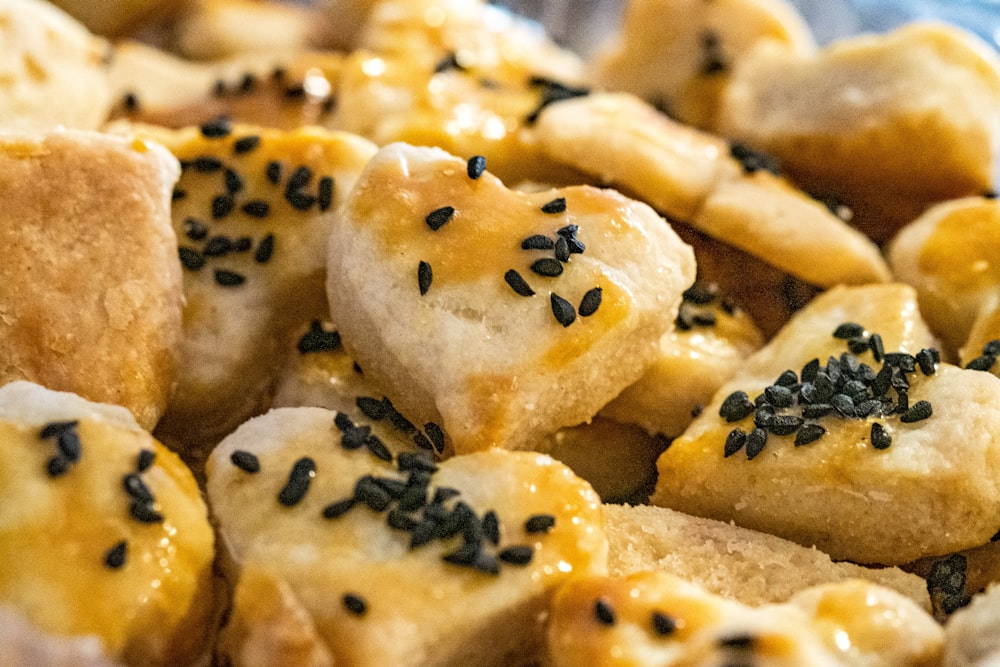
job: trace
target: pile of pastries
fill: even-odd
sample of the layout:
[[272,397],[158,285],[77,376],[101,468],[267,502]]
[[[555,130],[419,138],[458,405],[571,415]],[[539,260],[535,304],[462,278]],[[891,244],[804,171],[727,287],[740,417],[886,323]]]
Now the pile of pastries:
[[1000,250],[1000,202],[994,189],[1000,136],[1000,56],[976,36],[932,21],[820,45],[786,0],[628,0],[621,24],[592,55],[569,52],[534,24],[480,0],[160,1],[0,0],[0,534],[0,665],[581,666],[590,665],[994,665],[1000,654]]

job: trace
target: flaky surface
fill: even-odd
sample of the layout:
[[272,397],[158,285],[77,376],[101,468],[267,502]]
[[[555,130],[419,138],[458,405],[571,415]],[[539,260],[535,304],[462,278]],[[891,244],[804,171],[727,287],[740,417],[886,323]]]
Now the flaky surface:
[[[891,285],[837,289],[819,297],[800,312],[771,343],[750,357],[743,371],[719,390],[706,410],[659,459],[659,481],[651,502],[694,514],[726,520],[822,549],[834,558],[864,563],[898,564],[986,543],[1000,524],[994,469],[1000,462],[997,441],[999,384],[995,376],[933,361],[924,353],[920,368],[911,356],[912,370],[900,370],[906,358],[888,355],[896,349],[890,341],[902,342],[923,326],[915,309],[899,309],[900,290]],[[722,407],[735,392],[744,391],[751,401],[773,389],[783,371],[804,369],[785,408],[763,399],[771,407],[740,412]],[[810,359],[833,387],[821,400],[804,399],[800,387],[817,388],[818,376],[804,379]],[[836,319],[863,327],[850,345],[865,344],[851,361],[848,340],[833,337]],[[863,378],[849,407],[835,397],[849,378]],[[886,357],[876,362],[870,335],[884,335]],[[810,415],[805,411],[828,400],[841,406]],[[817,346],[824,338],[841,349],[829,357]],[[796,444],[806,423],[823,430]],[[768,415],[792,419],[791,429],[782,431]],[[748,437],[745,451],[740,437],[730,441],[737,429]],[[761,439],[751,446],[749,434],[756,431]],[[844,371],[835,382],[828,373]],[[857,373],[842,364],[857,364]]]
[[[177,386],[159,429],[163,435],[188,447],[212,445],[251,415],[266,408],[278,366],[284,357],[283,342],[304,319],[325,313],[325,258],[332,213],[345,197],[375,147],[356,136],[309,127],[289,132],[239,125],[223,137],[208,137],[196,127],[173,131],[145,126],[126,126],[126,130],[163,143],[184,163],[171,215],[183,266],[184,312],[183,337],[178,358]],[[237,142],[248,137],[255,142],[249,150],[236,149]],[[302,183],[289,185],[299,172]],[[273,161],[277,166],[269,177],[268,167]]]
[[[553,590],[571,575],[606,572],[606,546],[600,502],[591,487],[547,455],[498,449],[453,458],[430,468],[422,502],[408,511],[394,501],[376,511],[356,489],[360,479],[378,478],[415,484],[416,477],[399,470],[403,454],[414,449],[375,423],[371,428],[393,452],[392,462],[375,456],[368,448],[346,449],[332,412],[318,408],[282,408],[247,422],[218,446],[207,464],[208,496],[234,564],[280,579],[310,618],[319,640],[337,663],[418,665],[514,664],[534,655],[543,640],[541,620]],[[486,528],[474,536],[468,523],[454,533],[444,533],[419,546],[412,546],[414,526],[406,530],[398,522],[402,513],[421,524],[439,509],[449,513],[461,502],[478,518],[493,510],[500,530],[497,545],[485,539]],[[500,559],[495,572],[442,559],[469,541],[480,546],[479,554],[489,560],[512,546],[525,546],[532,556],[520,565]],[[315,469],[299,502],[282,504],[278,497],[288,484],[293,464],[305,457],[312,459]],[[240,450],[257,455],[261,472],[249,473],[231,463],[231,455]],[[358,503],[342,515],[323,517],[328,505],[354,497]],[[529,519],[542,514],[552,520],[546,529],[531,531]],[[352,613],[342,599],[351,593],[365,604]]]
[[730,523],[697,517],[661,507],[646,505],[610,505],[605,506],[606,527],[609,541],[609,571],[612,575],[623,576],[646,570],[656,570],[670,573],[704,587],[715,594],[753,606],[786,601],[798,592],[808,587],[858,578],[896,590],[924,609],[931,609],[925,579],[896,568],[868,568],[844,562],[834,562],[824,553],[769,534],[740,527]]
[[114,403],[129,408],[144,427],[152,428],[164,412],[173,378],[181,328],[181,275],[176,253],[176,237],[170,223],[170,193],[179,173],[177,161],[162,147],[146,141],[82,131],[63,130],[43,135],[8,135],[0,138],[0,190],[5,204],[0,211],[0,243],[6,250],[0,266],[0,381],[30,380],[53,389],[76,392],[94,401]]
[[50,130],[60,125],[82,129],[96,129],[104,122],[111,106],[111,91],[105,60],[110,47],[104,40],[91,34],[83,25],[61,10],[42,0],[5,0],[0,6],[0,33],[4,46],[0,61],[0,123],[5,131],[26,132]]
[[943,631],[928,614],[902,595],[866,582],[855,579],[805,590],[789,603],[768,605],[755,608],[711,594],[703,588],[664,572],[640,572],[625,576],[577,578],[560,589],[554,601],[549,636],[552,665],[561,666],[640,664],[644,667],[729,664],[834,666],[839,665],[934,665],[940,658]]
[[[128,412],[117,406],[89,402],[72,394],[50,391],[32,383],[13,382],[0,389],[0,485],[4,498],[0,505],[0,605],[14,610],[42,633],[60,637],[96,636],[108,659],[133,664],[189,664],[205,656],[215,605],[211,574],[215,539],[194,477],[177,456],[142,430]],[[45,426],[70,422],[79,444],[79,458],[67,462],[62,437],[44,435]],[[133,508],[139,488],[151,495],[152,501],[143,521]],[[118,544],[126,544],[118,566],[108,564],[110,551]],[[140,471],[139,456],[147,450],[154,460]],[[53,476],[52,460],[61,461],[66,471]]]
[[[692,252],[649,207],[613,192],[583,186],[528,194],[511,191],[488,172],[470,179],[465,162],[440,150],[395,145],[383,149],[369,164],[334,225],[328,268],[331,317],[356,361],[415,419],[440,423],[458,454],[494,446],[523,450],[563,426],[576,425],[590,418],[596,409],[637,378],[651,358],[659,338],[672,324],[682,290],[694,280]],[[559,229],[583,246],[559,262],[550,250],[521,249],[523,240],[534,235],[566,241]],[[424,218],[441,207],[453,207],[453,218],[435,230]],[[601,293],[599,308],[587,316],[576,312],[589,292]],[[505,281],[516,270],[532,293],[526,297]],[[566,301],[568,319],[557,320],[551,302],[557,297]],[[540,275],[531,269],[539,259],[549,263],[559,275]],[[433,277],[421,295],[420,262]],[[560,204],[552,213],[541,211],[551,201]]]

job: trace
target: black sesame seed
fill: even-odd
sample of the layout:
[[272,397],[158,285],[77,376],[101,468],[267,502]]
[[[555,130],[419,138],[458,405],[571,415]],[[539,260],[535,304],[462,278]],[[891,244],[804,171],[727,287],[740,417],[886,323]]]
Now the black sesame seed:
[[748,460],[754,459],[763,449],[767,441],[767,431],[760,427],[756,427],[747,434],[745,447],[746,455]]
[[190,217],[185,219],[184,224],[185,235],[190,239],[194,241],[201,241],[208,237],[208,227],[201,221],[195,218]]
[[790,435],[798,431],[804,422],[803,418],[795,415],[777,415],[771,421],[768,428],[772,434],[781,436],[786,435]]
[[482,519],[482,531],[484,539],[495,545],[499,544],[500,538],[500,526],[498,516],[494,510],[489,510],[484,515]]
[[529,517],[526,521],[524,526],[525,530],[528,534],[547,533],[554,527],[556,520],[555,516],[548,514],[537,514]]
[[558,237],[555,243],[554,250],[554,255],[557,260],[564,263],[570,261],[570,253],[568,241],[563,237]]
[[271,258],[273,256],[275,239],[273,234],[268,234],[259,243],[254,255],[254,258],[257,263],[267,263]]
[[45,440],[53,438],[57,438],[66,432],[75,429],[78,425],[78,420],[69,420],[65,421],[51,422],[43,427],[39,434],[39,438]]
[[814,423],[806,423],[797,431],[794,443],[795,447],[809,444],[816,441],[826,433],[826,429],[821,425]]
[[58,477],[68,472],[72,464],[63,455],[57,455],[52,457],[47,461],[46,468],[47,474],[51,477]]
[[720,638],[718,641],[718,647],[726,649],[752,649],[755,643],[755,639],[753,635],[745,634],[741,634]]
[[475,180],[479,179],[486,170],[486,158],[481,155],[477,155],[470,158],[467,163],[467,174],[470,179]]
[[206,138],[223,138],[230,135],[232,131],[232,124],[229,118],[225,116],[220,116],[203,124],[200,127],[201,134]]
[[860,337],[864,335],[864,328],[859,324],[851,322],[846,322],[839,325],[834,331],[832,335],[835,338],[847,340]]
[[869,345],[872,351],[874,360],[880,362],[884,359],[885,352],[883,340],[879,334],[875,333],[869,337]]
[[610,626],[614,625],[616,621],[615,613],[609,602],[605,599],[601,598],[594,602],[594,614],[596,619],[600,624]]
[[206,257],[218,257],[223,256],[232,250],[232,242],[230,238],[226,236],[220,235],[212,237],[208,240],[202,250],[202,254]]
[[657,635],[662,636],[668,636],[674,633],[677,629],[678,625],[675,619],[659,611],[653,611],[651,618],[652,628]]
[[519,273],[516,270],[512,269],[506,272],[504,276],[505,281],[519,296],[529,297],[535,295],[535,292]]
[[318,186],[318,205],[320,211],[327,211],[332,206],[334,195],[334,179],[329,176],[324,176],[319,179]]
[[106,566],[112,569],[119,569],[125,565],[127,557],[127,542],[123,540],[117,543],[105,552],[104,558],[104,562]]
[[440,426],[433,422],[428,422],[424,424],[424,431],[431,442],[435,451],[439,453],[443,452],[445,445],[445,436],[443,431]]
[[249,93],[256,87],[257,79],[253,73],[248,72],[244,74],[239,83],[238,87],[239,93]]
[[429,454],[412,452],[401,452],[397,458],[397,467],[400,471],[407,472],[412,472],[417,471],[421,472],[432,473],[437,470],[437,465]]
[[996,356],[984,354],[970,361],[965,367],[967,369],[981,371],[990,371],[996,362],[997,358]]
[[565,212],[567,207],[566,200],[564,197],[558,197],[542,205],[541,210],[543,213],[550,214],[557,214]]
[[241,253],[249,251],[252,247],[253,242],[251,238],[247,236],[239,237],[233,240],[231,248],[232,252]]
[[576,315],[574,308],[569,302],[555,293],[550,293],[550,299],[551,309],[555,318],[563,327],[567,327],[575,321]]
[[326,352],[335,351],[341,347],[341,337],[337,331],[325,331],[322,326],[319,320],[313,320],[308,331],[300,338],[297,344],[298,351],[302,354],[317,352]]
[[317,198],[299,190],[285,192],[285,199],[294,209],[301,211],[308,211],[316,202]]
[[171,197],[172,201],[176,201],[181,200],[185,198],[187,194],[185,190],[175,187],[172,191]]
[[211,214],[214,219],[220,219],[229,215],[235,207],[235,198],[230,194],[214,196],[211,205]]
[[814,381],[820,369],[820,364],[819,360],[814,358],[806,364],[803,367],[800,373],[800,378],[803,383]]
[[282,505],[290,507],[299,503],[305,496],[308,491],[311,481],[315,474],[316,468],[315,463],[310,457],[302,457],[295,462],[291,470],[286,484],[279,493],[278,500]]
[[264,218],[268,216],[270,212],[270,205],[268,202],[261,200],[251,200],[244,203],[241,208],[242,211],[249,216],[256,218]]
[[830,398],[830,403],[835,410],[844,417],[851,418],[856,417],[856,410],[854,402],[850,397],[844,394],[836,394]]
[[581,301],[578,310],[578,314],[583,317],[587,317],[594,314],[601,304],[602,298],[602,288],[598,286],[587,291]]
[[939,355],[935,349],[924,348],[917,353],[916,357],[917,365],[923,374],[929,376],[934,374],[936,370],[936,365],[939,360]]
[[521,243],[521,248],[527,250],[552,250],[555,246],[555,242],[550,238],[543,235],[537,234],[525,238]]
[[129,496],[138,501],[152,504],[155,501],[154,496],[142,479],[137,473],[131,473],[124,476],[122,482],[125,490]]
[[220,269],[215,271],[215,278],[217,285],[229,287],[242,285],[246,280],[245,276],[235,272]]
[[786,370],[779,376],[774,384],[783,387],[793,387],[798,384],[798,377],[794,371],[790,370]]
[[785,407],[789,407],[793,404],[794,398],[792,392],[787,386],[777,384],[765,387],[764,395],[769,403],[779,408]]
[[724,399],[719,411],[719,415],[730,423],[742,420],[754,412],[754,406],[746,392],[739,390],[732,393]]
[[425,218],[425,222],[431,230],[436,231],[440,229],[445,224],[451,220],[455,212],[454,208],[450,206],[444,206],[430,212]]
[[265,175],[269,182],[276,185],[280,183],[282,175],[282,166],[280,162],[276,161],[270,161],[266,166],[265,171]]
[[378,421],[385,418],[387,414],[387,407],[381,399],[365,396],[358,396],[355,402],[357,406],[366,417],[373,420]]
[[365,475],[358,479],[355,484],[353,497],[360,503],[364,504],[374,511],[379,512],[384,511],[392,501],[391,495],[370,475]]
[[153,450],[143,449],[139,451],[137,458],[137,464],[136,468],[139,473],[146,471],[154,463],[156,454]]
[[418,287],[421,295],[425,295],[430,288],[432,282],[433,276],[432,268],[430,264],[421,260],[418,265],[417,273]]
[[334,502],[328,505],[323,509],[322,516],[327,519],[333,519],[342,516],[352,509],[358,503],[353,497]]
[[303,165],[298,167],[292,172],[286,185],[286,190],[289,192],[301,189],[309,183],[313,175],[313,171],[307,166]]
[[750,174],[760,171],[766,171],[776,175],[781,173],[781,168],[777,159],[772,156],[762,152],[752,149],[746,145],[738,142],[732,142],[730,149],[730,155],[739,162],[745,173]]
[[181,264],[186,270],[195,271],[199,270],[205,266],[205,257],[200,253],[193,249],[182,246],[178,248],[178,253]]
[[873,422],[871,426],[870,439],[871,444],[875,449],[882,450],[886,449],[891,445],[892,439],[891,435],[887,432],[881,423],[877,422]]
[[900,415],[900,421],[904,423],[911,423],[923,420],[929,418],[933,412],[931,402],[924,400],[919,400]]
[[133,92],[129,91],[124,94],[122,98],[122,107],[128,112],[135,112],[139,110],[140,104],[138,96]]
[[209,156],[200,156],[195,158],[190,164],[197,172],[206,174],[218,172],[223,168],[223,164],[221,160],[214,156]]
[[747,438],[746,432],[741,429],[737,428],[731,431],[727,436],[724,446],[724,457],[730,457],[741,449],[745,445]]
[[367,603],[361,596],[351,593],[345,593],[342,599],[343,604],[346,610],[352,614],[358,616],[364,615],[367,611]]
[[254,150],[260,145],[261,141],[260,136],[254,135],[249,135],[240,138],[235,141],[233,145],[233,150],[235,154],[245,154]]
[[541,258],[532,263],[530,269],[535,273],[542,276],[551,277],[559,276],[563,271],[563,264],[556,259],[550,258]]
[[510,564],[523,566],[529,564],[533,558],[534,550],[531,546],[521,545],[514,545],[506,548],[500,551],[497,555],[500,561]]
[[813,404],[807,404],[802,406],[802,416],[807,419],[818,419],[826,416],[832,413],[834,410],[833,406],[827,403],[815,403]]
[[234,450],[230,456],[230,459],[233,465],[245,472],[253,474],[260,472],[260,463],[258,457],[249,451],[241,450]]
[[719,74],[726,71],[728,66],[724,59],[718,33],[712,30],[704,30],[701,35],[702,60],[700,69],[702,74],[709,76]]
[[77,462],[80,458],[81,454],[81,445],[79,436],[74,425],[61,431],[58,435],[56,444],[59,452],[68,462],[73,463]]
[[376,435],[369,435],[365,442],[366,446],[372,455],[384,461],[391,462],[392,458],[392,453],[384,443]]
[[131,516],[138,521],[144,523],[159,523],[163,521],[162,515],[155,510],[152,502],[148,502],[137,499],[133,499],[130,504],[129,509]]

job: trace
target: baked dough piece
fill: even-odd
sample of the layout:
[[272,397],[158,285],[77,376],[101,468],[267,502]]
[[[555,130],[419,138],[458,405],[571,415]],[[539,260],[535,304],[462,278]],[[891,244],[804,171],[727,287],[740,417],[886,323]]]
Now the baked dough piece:
[[937,362],[930,348],[913,349],[922,328],[910,289],[893,285],[833,289],[813,300],[766,346],[746,360],[743,371],[717,392],[711,405],[658,459],[659,480],[650,502],[690,513],[729,521],[821,549],[834,558],[862,563],[899,564],[925,557],[949,553],[985,543],[1000,527],[1000,495],[994,471],[1000,462],[997,437],[1000,426],[1000,382],[994,376]]
[[194,477],[175,454],[157,442],[121,407],[89,402],[73,394],[51,391],[21,380],[0,388],[0,563],[0,606],[15,611],[39,632],[59,637],[97,636],[108,660],[147,665],[185,665],[205,656],[215,609],[212,573],[215,539]]
[[622,422],[641,426],[650,434],[672,438],[678,436],[711,398],[720,385],[736,373],[745,357],[761,347],[764,341],[760,331],[745,313],[739,309],[712,284],[697,283],[683,293],[683,299],[674,329],[660,339],[660,356],[638,381],[628,387],[599,412],[602,416]]
[[91,0],[51,0],[56,5],[75,17],[95,33],[109,37],[118,37],[137,30],[155,20],[168,18],[189,2],[189,0],[120,0],[95,2]]
[[945,641],[943,661],[944,667],[990,667],[1000,664],[1000,587],[993,587],[984,593],[973,597],[969,606],[959,610],[952,615],[945,626]]
[[776,156],[792,178],[810,192],[838,197],[855,211],[854,223],[880,243],[932,202],[981,193],[992,188],[996,149],[1000,140],[1000,124],[996,120],[1000,102],[1000,58],[990,46],[958,28],[930,23],[914,23],[883,35],[863,35],[839,40],[813,55],[790,57],[788,50],[763,44],[736,65],[720,109],[719,132]]
[[450,438],[449,451],[462,453],[498,446],[514,449],[536,448],[541,439],[561,428],[587,421],[602,405],[639,377],[653,357],[660,337],[672,326],[683,289],[694,281],[693,253],[649,207],[611,191],[582,186],[531,193],[508,191],[493,174],[478,172],[475,159],[468,162],[436,149],[395,144],[382,149],[369,164],[335,222],[330,243],[328,290],[332,318],[351,354],[408,416],[441,425]]
[[608,568],[611,575],[623,576],[647,570],[667,572],[702,586],[713,593],[753,606],[786,601],[796,593],[809,587],[852,579],[862,579],[895,590],[928,611],[931,607],[925,579],[895,567],[868,568],[845,562],[833,562],[826,553],[781,538],[720,521],[693,516],[662,507],[647,505],[625,505],[605,504],[606,530],[609,542]]
[[541,112],[536,127],[536,138],[545,153],[649,203],[669,218],[683,221],[712,237],[750,253],[807,282],[821,287],[887,281],[890,273],[876,245],[828,209],[768,170],[765,158],[713,136],[676,123],[632,95],[624,93],[597,93],[549,105]]
[[[207,464],[207,494],[234,563],[272,597],[284,590],[286,608],[301,608],[311,619],[321,653],[327,650],[336,664],[383,665],[516,665],[535,657],[544,639],[543,619],[553,590],[571,576],[605,574],[607,549],[600,501],[590,486],[552,458],[542,454],[495,449],[452,458],[437,465],[381,422],[344,424],[333,412],[318,408],[280,408],[246,422],[215,449]],[[391,455],[381,459],[374,448],[345,449],[344,444],[359,439],[357,431],[369,427]],[[260,471],[251,474],[231,461],[254,454]],[[236,618],[255,618],[236,609]],[[283,584],[259,581],[269,576]],[[299,624],[302,633],[309,634],[308,624]],[[250,632],[244,642],[253,642],[256,633]]]
[[170,192],[179,175],[178,163],[163,147],[132,137],[114,137],[87,131],[63,130],[41,135],[0,135],[0,245],[4,250],[0,276],[0,384],[19,379],[30,380],[58,390],[72,391],[94,401],[113,403],[129,408],[143,427],[151,430],[163,413],[175,371],[175,357],[181,334],[181,277],[176,255],[176,238],[170,223]]
[[218,122],[174,131],[148,126],[128,126],[141,136],[164,143],[184,165],[175,192],[172,213],[183,271],[184,307],[183,340],[179,352],[177,386],[157,434],[190,451],[217,442],[249,416],[266,408],[278,368],[284,357],[283,341],[300,323],[327,311],[324,286],[326,246],[333,212],[347,194],[375,147],[360,137],[313,128],[285,131]]
[[856,579],[807,589],[788,602],[755,608],[713,595],[702,588],[663,572],[640,572],[625,577],[577,578],[563,586],[554,598],[549,637],[549,651],[553,665],[578,667],[617,664],[640,664],[646,667],[697,665],[826,666],[931,665],[940,660],[944,632],[930,616],[911,601],[893,591]]
[[93,635],[85,637],[64,637],[47,634],[41,631],[16,610],[0,605],[0,663],[7,665],[44,665],[48,667],[121,667],[121,663],[114,661],[107,657],[99,639]]
[[783,0],[727,0],[708,2],[701,0],[630,0],[625,8],[621,29],[604,44],[591,64],[596,85],[608,90],[630,92],[663,109],[682,122],[704,129],[713,129],[720,95],[726,86],[733,66],[761,40],[770,40],[793,56],[811,54],[816,48],[810,29],[793,5]]
[[888,246],[887,255],[897,279],[913,285],[919,295],[921,310],[928,323],[942,341],[946,353],[964,366],[982,353],[982,347],[992,339],[1000,336],[997,320],[1000,301],[996,287],[1000,279],[1000,268],[996,245],[988,241],[1000,232],[1000,201],[983,197],[968,197],[935,205],[899,231]]
[[319,13],[314,8],[269,0],[197,0],[189,5],[172,27],[173,46],[181,54],[195,60],[215,60],[243,53],[261,52],[270,53],[289,53],[319,47],[317,41],[322,33],[318,28],[322,24]]
[[93,35],[72,17],[43,0],[4,0],[0,5],[0,39],[4,43],[0,57],[0,126],[5,131],[44,131],[60,125],[82,129],[96,129],[106,118],[111,106],[111,93],[105,60],[110,47],[104,40]]
[[331,52],[254,52],[206,62],[192,61],[139,42],[125,40],[116,45],[110,73],[116,104],[112,116],[150,124],[178,128],[203,124],[221,116],[227,116],[232,122],[286,129],[297,129],[305,125],[323,125],[329,118],[334,106],[334,95],[344,58],[343,54]]

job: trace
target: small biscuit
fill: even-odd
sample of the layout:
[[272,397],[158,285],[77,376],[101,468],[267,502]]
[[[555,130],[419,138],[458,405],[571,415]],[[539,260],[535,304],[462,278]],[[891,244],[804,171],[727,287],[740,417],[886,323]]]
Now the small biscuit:
[[439,150],[395,144],[382,149],[369,164],[335,222],[328,264],[331,317],[351,354],[408,416],[441,424],[450,439],[449,451],[461,453],[499,446],[515,449],[536,448],[541,439],[562,427],[580,424],[640,375],[655,354],[658,339],[672,326],[683,289],[694,281],[693,253],[649,207],[612,191],[583,186],[530,193],[510,191],[475,159],[465,161]]
[[718,131],[776,156],[792,178],[812,193],[835,195],[855,210],[854,223],[880,243],[930,203],[983,192],[992,188],[996,149],[1000,140],[1000,124],[995,120],[1000,103],[1000,59],[993,48],[970,33],[943,24],[913,23],[885,34],[856,36],[839,40],[812,55],[791,57],[787,49],[764,43],[736,64],[721,106]]
[[216,607],[213,585],[214,536],[200,492],[190,471],[175,454],[156,441],[122,407],[89,402],[73,394],[51,391],[29,382],[13,382],[0,389],[0,561],[0,606],[15,609],[42,633],[60,637],[97,636],[108,659],[131,664],[191,664],[205,655]]
[[60,9],[42,0],[3,0],[0,4],[0,40],[4,44],[0,56],[0,126],[4,131],[30,132],[51,130],[58,126],[90,130],[97,129],[106,119],[112,104],[111,91],[106,62],[111,47],[106,41],[90,33],[83,25]]
[[628,93],[596,93],[548,105],[539,116],[534,135],[544,153],[649,203],[669,218],[679,220],[710,236],[749,253],[813,285],[827,287],[842,283],[857,284],[887,281],[890,274],[877,246],[830,211],[825,205],[793,187],[787,180],[772,173],[768,158],[714,136],[677,123]]
[[992,471],[1000,462],[1000,383],[995,376],[940,363],[931,348],[912,349],[915,332],[926,328],[920,322],[912,291],[889,285],[837,289],[814,299],[766,346],[748,359],[742,372],[719,390],[699,418],[660,456],[658,486],[650,502],[697,515],[727,520],[823,550],[835,558],[861,563],[898,564],[984,544],[1000,528],[1000,492]]
[[809,27],[792,4],[782,0],[727,0],[708,2],[701,0],[631,0],[626,6],[620,30],[603,45],[591,64],[596,85],[609,90],[630,92],[663,109],[683,123],[710,130],[714,127],[719,98],[727,83],[733,66],[760,41],[769,40],[787,50],[791,56],[810,54],[816,49]]
[[605,504],[605,512],[609,549],[609,574],[622,576],[645,570],[661,570],[698,584],[715,594],[754,606],[774,602],[784,602],[804,588],[853,578],[862,579],[895,590],[929,611],[931,607],[925,579],[895,567],[868,568],[845,562],[835,562],[825,553],[775,536],[720,521],[693,516],[662,507],[647,505],[623,505]]
[[990,667],[1000,664],[1000,587],[994,586],[984,593],[974,596],[970,604],[952,615],[945,626],[945,642],[943,663],[944,667]]
[[764,341],[762,334],[746,314],[720,293],[714,284],[697,283],[685,291],[674,329],[660,339],[660,356],[646,371],[643,376],[601,409],[600,415],[620,422],[639,425],[651,434],[672,438],[681,434],[721,385],[737,372],[745,357],[760,348]]
[[896,278],[913,286],[919,295],[921,311],[932,329],[941,339],[945,351],[951,358],[958,358],[963,366],[982,354],[982,347],[992,339],[1000,336],[996,312],[1000,305],[997,286],[1000,281],[1000,255],[995,244],[988,241],[1000,233],[1000,201],[982,197],[968,197],[935,205],[918,218],[900,229],[888,246],[887,256]]
[[170,224],[171,191],[179,175],[178,163],[163,147],[143,140],[76,130],[65,130],[43,135],[0,137],[0,247],[5,248],[0,278],[0,383],[21,379],[129,408],[143,427],[151,430],[163,414],[175,375],[175,361],[181,333],[181,276],[176,254],[176,236]]
[[182,173],[174,192],[172,215],[183,273],[184,327],[178,360],[177,385],[157,433],[188,452],[215,443],[249,416],[266,408],[278,367],[285,357],[282,341],[304,320],[324,314],[327,309],[324,287],[326,246],[333,212],[347,194],[375,147],[357,136],[314,128],[286,131],[219,122],[173,131],[149,126],[127,125],[126,130],[163,143],[182,161]]
[[[345,422],[344,415],[319,408],[280,408],[246,422],[214,450],[207,465],[207,496],[235,567],[250,573],[270,598],[288,609],[300,608],[309,616],[321,652],[328,651],[335,664],[419,665],[518,664],[536,656],[543,640],[545,615],[552,592],[571,576],[605,574],[607,550],[601,503],[590,486],[548,455],[495,449],[452,458],[438,464],[380,423]],[[309,625],[281,619],[309,637]],[[258,616],[235,610],[236,619]],[[383,447],[372,446],[370,436],[377,436]],[[259,581],[268,576],[285,584]]]
[[549,632],[549,658],[554,666],[578,667],[615,664],[670,665],[723,665],[748,664],[773,666],[898,665],[934,664],[940,659],[944,632],[933,619],[906,597],[867,582],[852,580],[807,589],[787,603],[752,607],[720,597],[668,573],[646,571],[623,577],[580,577],[561,587],[554,600]]
[[172,27],[172,42],[177,52],[194,60],[216,60],[244,53],[289,53],[320,46],[313,40],[319,38],[319,33],[313,30],[320,24],[318,12],[309,7],[269,0],[198,0],[185,9],[179,16]]

